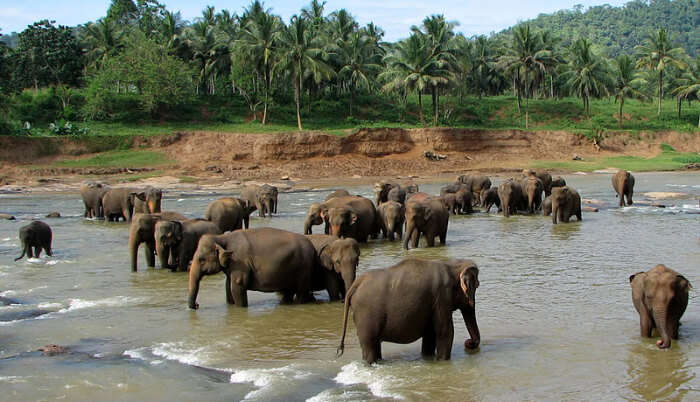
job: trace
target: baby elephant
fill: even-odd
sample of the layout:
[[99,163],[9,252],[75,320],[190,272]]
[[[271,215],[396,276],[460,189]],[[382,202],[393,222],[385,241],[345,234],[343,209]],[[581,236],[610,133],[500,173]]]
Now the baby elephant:
[[400,240],[402,238],[405,215],[405,207],[401,203],[394,201],[388,201],[383,203],[377,208],[377,212],[380,222],[379,226],[382,232],[384,238],[388,238],[390,241],[394,241],[394,234],[396,234]]
[[[22,253],[15,261],[22,259],[26,254],[28,258],[39,257],[42,249],[44,250],[48,256],[52,256],[51,246],[52,240],[52,231],[48,224],[36,220],[20,228],[19,232],[19,236],[22,246]],[[32,253],[32,248],[34,248],[34,253]]]
[[[197,219],[180,221],[178,220],[162,220],[156,223],[155,228],[155,237],[156,253],[158,254],[162,268],[168,267],[173,271],[186,272],[190,262],[197,248],[200,238],[205,234],[210,234],[217,235],[222,233],[218,226],[214,223],[206,220]],[[170,255],[175,260],[176,264],[170,264],[169,259]]]
[[625,203],[625,197],[628,206],[633,204],[632,198],[634,190],[635,180],[634,176],[628,171],[620,170],[612,177],[612,183],[613,187],[616,192],[616,197],[619,197],[619,207],[623,207]]
[[651,337],[653,328],[657,328],[662,339],[657,341],[657,347],[662,348],[669,348],[671,344],[671,338],[678,339],[679,322],[687,307],[689,290],[692,286],[687,279],[675,271],[661,264],[646,272],[640,272],[629,277],[634,305],[640,316],[641,337]]
[[[581,208],[581,199],[579,194],[573,187],[566,186],[562,187],[556,187],[552,188],[552,192],[550,197],[551,203],[552,223],[556,225],[558,221],[565,223],[569,222],[570,217],[576,216],[578,221],[582,221]],[[548,207],[547,209],[546,205],[543,209],[543,212],[546,216]]]

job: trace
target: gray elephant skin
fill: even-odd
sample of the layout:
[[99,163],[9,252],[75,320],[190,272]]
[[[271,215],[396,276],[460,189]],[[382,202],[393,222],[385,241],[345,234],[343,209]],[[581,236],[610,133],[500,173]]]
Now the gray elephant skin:
[[339,189],[330,193],[325,199],[325,201],[327,201],[333,198],[341,197],[345,196],[349,196],[351,195],[347,190],[343,189]]
[[126,221],[131,221],[134,213],[135,201],[137,197],[142,201],[146,201],[146,193],[129,188],[120,188],[116,189],[111,189],[105,192],[102,199],[103,210],[105,219],[109,221],[118,221],[122,219]]
[[341,239],[334,236],[317,234],[318,235],[307,235],[307,238],[311,241],[315,248],[320,262],[317,266],[313,276],[313,291],[326,290],[331,301],[343,300],[348,291],[354,282],[361,252],[357,241],[349,238]]
[[238,198],[232,197],[225,197],[213,201],[206,207],[204,218],[216,224],[222,232],[231,231],[249,227],[249,217],[253,210],[248,203]]
[[372,201],[366,198],[358,196],[347,196],[334,198],[319,204],[317,203],[311,205],[307,214],[304,225],[304,234],[312,234],[311,227],[325,222],[327,229],[326,234],[329,234],[340,237],[350,237],[360,242],[366,242],[369,237],[375,237],[379,231],[377,213]]
[[19,257],[15,258],[15,261],[22,259],[26,254],[27,258],[39,257],[43,248],[48,256],[52,256],[52,231],[49,225],[41,221],[35,220],[23,226],[19,229],[19,237],[22,249],[22,253]]
[[277,188],[269,185],[264,185],[260,186],[256,185],[247,185],[242,189],[240,199],[247,203],[250,209],[253,211],[258,210],[259,217],[265,217],[274,213],[276,213],[277,205],[278,192]]
[[484,193],[491,188],[492,184],[491,180],[487,176],[481,175],[462,175],[457,177],[456,181],[460,183],[466,184],[468,188],[470,188],[474,196],[475,201],[478,201],[479,203],[483,202]]
[[[156,249],[155,234],[155,228],[158,221],[162,220],[187,220],[181,213],[165,211],[157,214],[136,214],[130,225],[128,245],[129,249],[132,272],[137,272],[138,263],[137,254],[139,246],[144,242],[144,254],[148,267],[155,267],[155,253]],[[163,268],[167,268],[166,264]]]
[[407,201],[405,214],[406,230],[405,236],[403,242],[404,249],[408,249],[410,239],[413,248],[418,247],[421,235],[425,238],[428,247],[433,247],[435,244],[435,237],[439,237],[441,245],[445,245],[450,214],[440,199],[423,193],[418,193]]
[[[169,268],[174,271],[183,272],[187,271],[189,264],[193,257],[200,239],[205,234],[217,235],[223,233],[215,223],[206,220],[196,219],[191,220],[161,220],[156,223],[155,230],[155,243],[156,249],[160,262],[162,268]],[[170,260],[171,255],[176,263],[171,265]]]
[[400,240],[402,237],[405,218],[405,207],[401,203],[394,201],[388,201],[381,204],[377,209],[378,219],[379,217],[380,229],[384,238],[394,241],[396,235]]
[[374,184],[375,204],[378,206],[385,202],[390,201],[400,202],[398,203],[404,204],[406,199],[406,190],[402,186],[397,183],[388,181],[382,181]]
[[84,203],[85,208],[84,217],[87,218],[103,218],[104,216],[102,202],[102,198],[107,190],[108,192],[108,187],[107,187],[101,183],[89,181],[81,184],[80,189],[80,193]]
[[692,286],[684,276],[660,263],[648,272],[640,272],[629,277],[634,306],[640,317],[640,331],[642,337],[652,337],[652,328],[657,328],[661,338],[657,342],[658,348],[670,348],[672,339],[678,339],[679,325],[680,320],[686,309],[688,302],[688,292]]
[[519,210],[524,210],[527,208],[521,185],[517,180],[510,178],[501,183],[498,188],[498,193],[502,210],[505,217],[508,217],[512,214],[517,214]]
[[202,277],[224,271],[226,278],[226,302],[241,307],[248,307],[247,291],[252,290],[264,292],[282,292],[282,302],[287,303],[294,301],[301,303],[312,301],[313,297],[311,292],[313,275],[318,259],[315,248],[309,239],[302,235],[274,228],[257,228],[248,230],[229,232],[219,236],[205,235],[200,239],[189,273],[189,288],[188,305],[192,310],[200,307],[196,301]]
[[472,191],[469,185],[460,182],[456,182],[442,187],[440,191],[440,198],[443,199],[446,206],[450,212],[455,214],[468,213],[472,213],[473,211],[474,199]]
[[[553,186],[553,180],[551,174],[545,171],[538,171],[530,169],[524,169],[522,173],[523,177],[525,178],[529,176],[535,176],[541,181],[545,195],[545,197],[551,195],[551,189]],[[565,183],[561,185],[562,187]]]
[[148,187],[138,192],[145,194],[145,200],[138,196],[134,200],[134,213],[161,213],[162,195],[162,190],[157,188],[152,187]]
[[481,203],[481,205],[485,212],[488,213],[493,205],[497,205],[497,211],[501,213],[501,207],[500,198],[498,194],[498,187],[492,187],[484,193],[484,197]]
[[[567,185],[565,179],[560,176],[556,176],[558,177],[553,178],[551,182],[551,188],[557,187],[562,187]],[[551,193],[551,189],[550,190],[550,195]]]
[[581,199],[579,193],[573,187],[566,186],[562,187],[556,187],[552,188],[551,201],[551,206],[552,220],[553,224],[557,224],[558,222],[568,223],[571,216],[576,216],[578,221],[582,221],[581,208]]
[[624,199],[626,198],[627,205],[632,205],[633,201],[632,199],[634,190],[635,180],[634,176],[628,171],[620,170],[612,177],[612,185],[616,193],[616,197],[619,197],[619,207],[623,207],[625,204]]
[[529,213],[533,213],[540,208],[540,205],[542,201],[542,194],[544,191],[544,187],[541,180],[533,174],[524,178],[520,182],[526,208]]
[[465,348],[476,349],[480,342],[480,334],[475,315],[475,292],[479,285],[478,268],[474,262],[469,260],[433,261],[411,258],[389,268],[369,271],[358,278],[350,289],[345,299],[342,336],[338,350],[338,356],[343,354],[349,309],[353,309],[353,317],[364,360],[370,364],[382,359],[381,342],[408,344],[422,338],[422,355],[435,357],[440,360],[450,360],[454,334],[453,312],[459,308],[471,338],[465,341]]

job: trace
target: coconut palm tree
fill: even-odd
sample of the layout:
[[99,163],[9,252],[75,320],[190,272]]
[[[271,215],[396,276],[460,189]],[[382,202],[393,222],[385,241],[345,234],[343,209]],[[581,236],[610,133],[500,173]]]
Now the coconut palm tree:
[[96,22],[87,24],[80,32],[84,50],[88,63],[89,68],[99,69],[107,58],[116,54],[123,46],[123,40],[124,32],[118,28],[114,22],[110,19],[101,19]]
[[615,100],[619,103],[618,118],[618,124],[620,128],[622,127],[623,115],[623,107],[626,98],[646,99],[646,95],[637,89],[635,84],[639,83],[640,79],[636,78],[636,69],[634,60],[627,55],[621,55],[616,59],[615,66]]
[[316,83],[320,83],[323,79],[328,79],[336,74],[331,66],[327,64],[328,54],[323,48],[318,37],[314,36],[310,28],[310,23],[305,18],[294,15],[291,19],[289,25],[281,31],[279,57],[272,71],[279,73],[287,72],[291,75],[294,86],[298,129],[302,131],[301,110],[301,93],[303,89],[303,80],[307,77],[311,77]]
[[339,41],[347,41],[350,35],[358,29],[359,25],[351,14],[345,9],[340,9],[330,14],[330,17],[327,25],[329,30],[330,36],[333,42],[337,43]]
[[182,33],[186,23],[182,20],[180,12],[176,12],[166,11],[160,27],[162,39],[167,49],[172,53],[178,53],[183,43]]
[[327,21],[323,14],[326,2],[327,1],[312,0],[308,7],[302,9],[301,15],[305,18],[310,21],[311,27],[312,30],[317,33],[321,32],[324,28]]
[[219,34],[215,25],[208,25],[206,15],[207,11],[205,9],[205,18],[201,19],[190,26],[186,34],[186,43],[191,50],[199,72],[198,77],[198,83],[196,89],[198,94],[200,86],[206,85],[210,95],[214,95],[216,88],[216,79],[219,71],[224,69],[229,60],[229,49],[223,37]]
[[337,50],[341,66],[338,76],[347,83],[350,94],[350,102],[349,115],[353,116],[353,106],[356,89],[369,89],[374,78],[379,72],[381,68],[378,54],[373,52],[374,48],[374,43],[366,36],[358,32],[351,34],[347,41],[341,43]]
[[597,55],[592,51],[592,43],[586,39],[580,39],[574,42],[570,50],[570,61],[568,66],[568,70],[561,77],[565,79],[565,86],[582,99],[585,113],[590,118],[590,98],[608,95],[613,85],[610,72],[607,64],[605,60]]
[[[697,100],[700,99],[700,56],[695,61],[695,65],[688,68],[679,86],[673,90],[673,93],[677,95],[681,99],[693,99]],[[700,128],[700,115],[698,121],[698,128]]]
[[665,69],[670,65],[683,69],[687,66],[683,59],[685,53],[683,49],[679,47],[673,47],[672,40],[665,29],[661,28],[655,33],[649,35],[645,44],[636,47],[639,57],[637,64],[637,68],[645,68],[658,72],[658,115],[661,116],[661,106],[663,95],[663,81]]

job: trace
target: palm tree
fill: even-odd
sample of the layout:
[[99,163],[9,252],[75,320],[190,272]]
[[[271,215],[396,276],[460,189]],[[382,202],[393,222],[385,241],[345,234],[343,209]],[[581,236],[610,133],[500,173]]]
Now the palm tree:
[[173,13],[175,12],[166,11],[160,27],[161,35],[166,47],[170,52],[177,53],[182,45],[182,34],[185,24],[181,17],[180,12]]
[[622,127],[623,115],[623,107],[626,98],[646,99],[646,96],[640,91],[636,89],[634,84],[635,84],[641,80],[635,78],[636,69],[634,60],[627,55],[620,55],[616,61],[616,69],[615,98],[616,102],[619,102],[618,119],[618,123],[620,128]]
[[661,105],[663,94],[663,82],[664,72],[667,66],[672,65],[684,70],[686,65],[682,59],[684,55],[684,50],[679,47],[673,47],[671,39],[665,29],[661,28],[654,34],[650,34],[645,44],[636,47],[639,57],[637,64],[637,68],[645,68],[658,72],[658,115],[661,116]]
[[350,13],[345,9],[341,9],[334,12],[330,15],[328,26],[332,40],[337,43],[337,41],[347,41],[351,33],[355,32],[358,28],[358,24]]
[[378,63],[378,55],[373,52],[374,45],[369,38],[358,32],[356,32],[350,35],[348,41],[342,43],[338,50],[339,58],[341,61],[341,67],[338,74],[348,85],[350,93],[350,106],[349,115],[353,116],[353,106],[356,89],[369,89],[373,78],[377,75],[381,67]]
[[281,45],[278,60],[273,68],[275,72],[287,72],[291,74],[294,84],[294,91],[296,106],[298,129],[302,131],[301,113],[301,93],[303,89],[303,79],[310,76],[317,83],[334,75],[334,70],[327,63],[328,55],[322,48],[319,42],[319,38],[314,36],[309,28],[310,24],[305,18],[294,15],[291,19],[289,25],[281,31],[280,39]]
[[[677,94],[680,99],[700,99],[700,58],[696,58],[695,62],[695,66],[690,66],[687,71],[678,87],[673,90],[673,93]],[[700,128],[700,115],[698,121],[698,128]]]
[[94,23],[87,24],[81,32],[81,40],[84,44],[84,49],[88,62],[88,66],[99,69],[107,58],[116,54],[123,45],[122,41],[124,33],[118,29],[114,22],[110,19],[101,19]]
[[197,62],[199,72],[198,83],[196,88],[198,94],[200,85],[207,85],[210,96],[215,94],[217,74],[229,60],[229,50],[221,35],[218,34],[216,27],[207,23],[206,15],[207,11],[205,9],[205,18],[192,24],[187,34],[187,38],[186,42],[193,53],[193,59]]
[[264,107],[262,120],[262,124],[265,125],[267,121],[267,114],[269,102],[269,95],[272,76],[271,75],[280,35],[283,25],[279,18],[265,11],[263,11],[254,15],[243,28],[241,32],[241,36],[238,42],[244,55],[248,58],[255,67],[259,75],[263,77],[264,95]]
[[568,66],[568,70],[562,75],[566,81],[565,86],[582,99],[585,113],[590,118],[590,97],[599,97],[609,94],[609,88],[613,87],[611,76],[608,66],[605,60],[592,52],[592,43],[586,39],[578,39],[572,46],[570,50],[570,55],[571,59]]
[[302,9],[302,16],[310,21],[312,30],[317,33],[322,31],[326,23],[326,19],[323,15],[326,1],[312,0],[308,7]]

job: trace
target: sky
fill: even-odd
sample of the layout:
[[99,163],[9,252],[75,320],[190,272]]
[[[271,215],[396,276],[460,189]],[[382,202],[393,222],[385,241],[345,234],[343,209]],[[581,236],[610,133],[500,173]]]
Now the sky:
[[[326,0],[326,13],[343,8],[347,9],[361,25],[373,22],[385,30],[385,40],[392,41],[408,36],[411,25],[419,25],[426,16],[433,14],[444,14],[448,20],[459,22],[459,27],[455,30],[468,36],[500,31],[520,21],[536,17],[539,13],[549,13],[563,9],[572,9],[575,4],[581,4],[586,7],[603,4],[618,6],[624,4],[627,0],[492,0],[488,1],[464,0],[437,0],[433,1],[403,0]],[[43,19],[55,20],[58,24],[73,26],[98,19],[105,15],[111,0],[0,0],[0,28],[2,33],[20,32],[34,22]],[[208,5],[215,6],[217,10],[224,9],[240,14],[244,8],[250,4],[250,0],[160,0],[161,4],[165,4],[168,9],[181,12],[184,19],[190,21],[200,16],[203,9]],[[276,14],[281,15],[286,21],[303,7],[309,4],[310,0],[268,0],[264,3]]]

